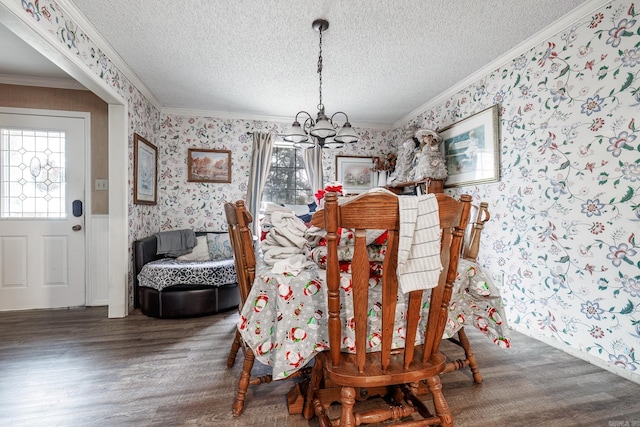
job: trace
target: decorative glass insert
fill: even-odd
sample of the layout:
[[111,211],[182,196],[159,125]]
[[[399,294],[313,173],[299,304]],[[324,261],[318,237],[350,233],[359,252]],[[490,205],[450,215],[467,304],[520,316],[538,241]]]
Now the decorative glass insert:
[[0,218],[60,218],[66,216],[65,207],[65,132],[40,130],[1,128],[0,133]]

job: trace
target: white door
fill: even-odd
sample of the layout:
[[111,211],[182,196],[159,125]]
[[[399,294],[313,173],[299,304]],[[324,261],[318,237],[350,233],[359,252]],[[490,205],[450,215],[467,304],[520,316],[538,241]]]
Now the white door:
[[[78,306],[85,305],[84,165],[85,127],[85,118],[72,113],[67,116],[54,116],[65,112],[23,110],[27,113],[6,109],[0,112],[0,311]],[[82,213],[78,208],[82,202]],[[73,204],[76,199],[76,212]]]

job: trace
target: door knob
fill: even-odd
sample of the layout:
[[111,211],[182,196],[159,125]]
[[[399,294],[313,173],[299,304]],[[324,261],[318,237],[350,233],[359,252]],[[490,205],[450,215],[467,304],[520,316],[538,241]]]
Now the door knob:
[[82,228],[82,226],[80,225],[74,225],[72,228],[73,231],[80,231]]

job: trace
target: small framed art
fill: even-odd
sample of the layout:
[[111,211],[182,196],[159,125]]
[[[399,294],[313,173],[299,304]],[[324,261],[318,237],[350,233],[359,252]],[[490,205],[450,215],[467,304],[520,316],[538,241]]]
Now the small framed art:
[[139,134],[134,133],[134,204],[140,204],[155,205],[157,202],[157,148]]
[[452,187],[457,187],[495,182],[499,181],[500,154],[499,143],[498,106],[495,105],[437,132],[443,139],[443,149],[447,166],[448,177],[445,183],[445,188]]
[[195,149],[188,149],[188,182],[194,182],[217,183],[231,183],[231,150]]
[[368,190],[377,186],[377,172],[374,171],[374,157],[336,156],[336,180],[342,184],[343,188],[343,194],[358,194]]

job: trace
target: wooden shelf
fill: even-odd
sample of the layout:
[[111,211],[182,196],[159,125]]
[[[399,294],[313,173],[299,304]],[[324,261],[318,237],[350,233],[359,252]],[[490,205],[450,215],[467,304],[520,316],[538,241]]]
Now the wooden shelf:
[[428,179],[417,181],[413,181],[400,183],[394,186],[386,186],[385,188],[397,194],[416,194],[416,187],[420,186],[423,194],[428,193],[442,193],[444,189],[444,180]]

